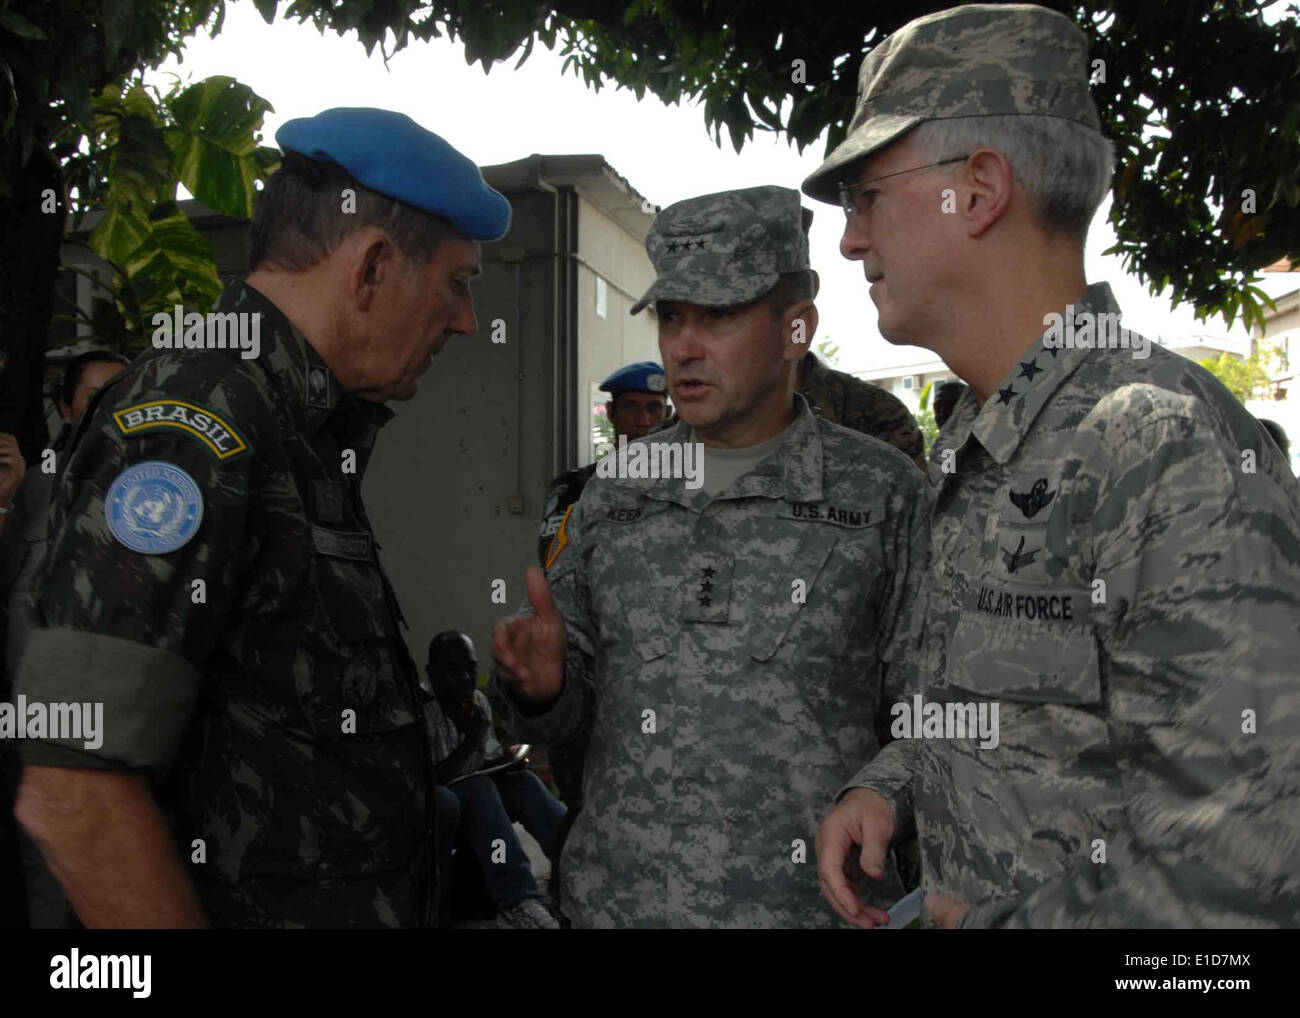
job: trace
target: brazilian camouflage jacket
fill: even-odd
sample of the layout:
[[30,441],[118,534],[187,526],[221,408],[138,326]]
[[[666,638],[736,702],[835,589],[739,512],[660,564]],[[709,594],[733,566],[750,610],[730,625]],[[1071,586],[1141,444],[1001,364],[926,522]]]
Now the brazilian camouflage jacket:
[[[377,431],[392,411],[341,394],[336,378],[276,307],[249,285],[232,283],[217,306],[220,312],[261,313],[261,355],[245,361],[238,350],[149,351],[105,388],[81,428],[55,497],[49,555],[34,587],[36,624],[18,683],[30,700],[104,702],[103,746],[91,752],[79,741],[29,743],[23,746],[25,763],[149,770],[175,828],[178,844],[214,924],[234,926],[418,926],[426,917],[432,767],[416,671],[398,631],[399,615],[360,497],[360,483]],[[197,491],[202,522],[181,548],[154,554],[131,550],[119,535],[166,543],[177,493],[135,468],[149,461]],[[111,527],[105,507],[116,478],[122,480],[134,531]]]

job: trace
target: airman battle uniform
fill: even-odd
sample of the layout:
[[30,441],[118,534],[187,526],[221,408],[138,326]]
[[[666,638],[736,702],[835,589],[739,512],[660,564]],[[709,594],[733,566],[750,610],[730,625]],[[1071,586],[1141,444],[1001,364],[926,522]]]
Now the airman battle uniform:
[[[895,741],[854,780],[892,799],[904,831],[915,820],[923,851],[923,886],[969,904],[962,926],[1292,926],[1300,922],[1300,816],[1296,798],[1299,736],[1300,493],[1276,448],[1235,398],[1204,369],[1153,344],[1148,360],[1133,359],[1130,350],[1048,347],[1043,337],[982,407],[966,391],[931,455],[936,491],[927,621],[932,703],[998,704],[1000,737],[994,749],[962,737]],[[1074,310],[1076,318],[1119,313],[1107,286],[1099,283]]]

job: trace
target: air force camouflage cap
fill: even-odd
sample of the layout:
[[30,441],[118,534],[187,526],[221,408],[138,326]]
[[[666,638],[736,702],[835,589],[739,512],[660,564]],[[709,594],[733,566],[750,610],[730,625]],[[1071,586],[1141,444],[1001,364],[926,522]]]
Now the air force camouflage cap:
[[923,121],[993,115],[1041,115],[1062,117],[1100,131],[1100,121],[1089,90],[1086,35],[1066,16],[1033,4],[974,4],[941,11],[915,19],[881,41],[864,59],[860,68],[856,110],[845,139],[801,186],[804,193],[816,200],[838,202],[838,186],[849,164],[887,146]]
[[807,231],[814,213],[801,207],[799,193],[792,189],[768,185],[706,195],[671,204],[657,215],[646,238],[646,248],[658,275],[654,283],[631,309],[633,315],[657,300],[676,300],[708,307],[732,307],[750,303],[774,288],[781,274],[810,268]]
[[500,239],[510,227],[511,207],[508,200],[485,182],[478,167],[451,145],[404,114],[380,109],[343,107],[326,110],[313,117],[290,120],[281,126],[274,137],[281,148],[317,160],[330,160],[342,166],[358,182],[373,191],[443,217],[467,237],[483,241]]

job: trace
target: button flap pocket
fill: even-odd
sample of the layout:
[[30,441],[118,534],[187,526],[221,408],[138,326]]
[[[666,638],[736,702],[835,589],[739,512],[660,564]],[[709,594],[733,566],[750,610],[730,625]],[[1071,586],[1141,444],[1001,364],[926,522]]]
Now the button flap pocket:
[[[1048,594],[1002,594],[1010,598],[1007,617],[999,618],[983,613],[962,612],[947,648],[946,683],[994,700],[1092,705],[1101,703],[1099,656],[1095,638],[1089,628],[1027,618],[1025,604],[1031,599],[1037,616],[1040,601],[1056,595]],[[1021,618],[1014,618],[1016,598],[1020,598]]]
[[747,607],[752,617],[749,622],[749,651],[754,660],[765,662],[773,658],[813,592],[818,578],[837,543],[837,535],[833,527],[810,528],[804,533],[794,554],[788,561],[788,578],[775,576],[766,581],[767,594]]

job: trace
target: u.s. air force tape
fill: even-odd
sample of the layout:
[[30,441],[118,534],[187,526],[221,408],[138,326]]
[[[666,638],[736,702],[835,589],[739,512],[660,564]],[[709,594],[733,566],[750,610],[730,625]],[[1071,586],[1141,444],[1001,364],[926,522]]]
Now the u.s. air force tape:
[[203,517],[203,500],[199,487],[188,473],[173,464],[150,459],[133,465],[121,472],[111,485],[105,498],[105,514],[110,531],[117,540],[131,550],[145,554],[167,554],[184,546],[197,532]]
[[209,409],[189,403],[175,400],[155,400],[122,408],[113,412],[113,418],[123,435],[132,436],[155,428],[171,428],[183,431],[195,437],[219,460],[227,460],[248,449],[247,444],[233,426],[222,416]]

